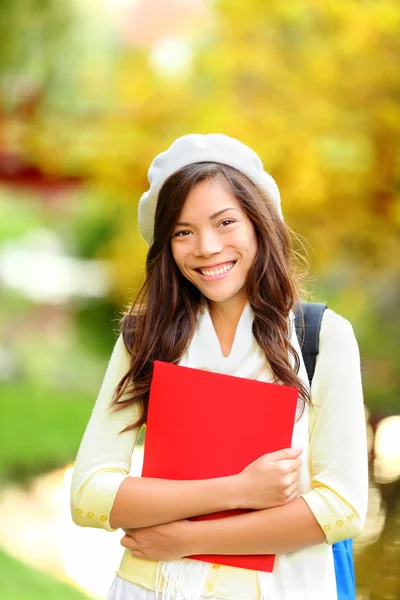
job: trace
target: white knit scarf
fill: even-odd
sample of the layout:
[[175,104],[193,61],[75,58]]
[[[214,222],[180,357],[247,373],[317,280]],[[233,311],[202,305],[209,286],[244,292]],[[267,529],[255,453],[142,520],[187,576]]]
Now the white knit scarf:
[[[228,357],[223,357],[220,345],[208,309],[203,310],[199,315],[195,333],[188,348],[179,363],[184,366],[268,382],[275,382],[274,375],[264,354],[252,335],[253,311],[247,302],[239,321],[231,351]],[[261,600],[337,600],[332,550],[330,546],[323,544],[284,555],[276,556],[273,573],[258,572]],[[156,595],[164,600],[200,600],[210,567],[209,563],[188,559],[160,562],[157,568]],[[309,417],[307,404],[300,418],[296,420],[291,446],[303,448],[299,485],[299,494],[310,490],[310,477],[308,465],[308,446],[309,440],[308,429]],[[289,334],[292,345],[300,357],[300,369],[298,375],[309,389],[309,383],[294,325],[294,312],[289,313]],[[303,409],[303,403],[299,400],[298,417]],[[294,359],[289,352],[289,359],[294,365]],[[162,575],[165,582],[162,590]]]

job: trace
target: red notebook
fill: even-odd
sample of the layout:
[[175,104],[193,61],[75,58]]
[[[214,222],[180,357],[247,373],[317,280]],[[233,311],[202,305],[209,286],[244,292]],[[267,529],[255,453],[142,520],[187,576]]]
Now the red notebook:
[[[150,393],[142,476],[179,480],[196,480],[237,474],[261,455],[291,446],[298,394],[298,389],[290,387],[184,367],[155,360]],[[195,559],[219,564],[269,572],[273,571],[274,555],[195,555]],[[247,512],[238,510],[202,516],[195,519],[219,518]]]

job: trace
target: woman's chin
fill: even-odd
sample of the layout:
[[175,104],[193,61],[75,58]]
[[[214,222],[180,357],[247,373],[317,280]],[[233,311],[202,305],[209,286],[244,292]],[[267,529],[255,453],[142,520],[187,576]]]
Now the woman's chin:
[[200,289],[201,293],[211,302],[224,302],[230,300],[239,294],[237,290],[229,291],[225,290],[225,291],[215,291]]

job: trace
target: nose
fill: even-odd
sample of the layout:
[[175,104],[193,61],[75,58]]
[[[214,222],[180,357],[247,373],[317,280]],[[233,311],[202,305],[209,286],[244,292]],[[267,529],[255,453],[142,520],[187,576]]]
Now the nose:
[[211,230],[200,233],[196,237],[196,244],[194,250],[194,256],[198,258],[203,257],[208,258],[215,254],[220,253],[223,249],[223,245],[218,233]]

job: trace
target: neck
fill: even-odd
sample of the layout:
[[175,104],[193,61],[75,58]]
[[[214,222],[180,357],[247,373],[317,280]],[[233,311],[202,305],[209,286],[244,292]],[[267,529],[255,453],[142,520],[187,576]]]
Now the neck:
[[228,357],[230,354],[238,324],[247,300],[246,294],[242,294],[223,302],[209,302],[209,306],[210,316],[221,347],[221,352],[224,357]]
[[211,317],[214,323],[218,322],[220,325],[235,329],[239,321],[247,301],[247,297],[246,294],[242,294],[222,302],[209,302],[209,309]]

